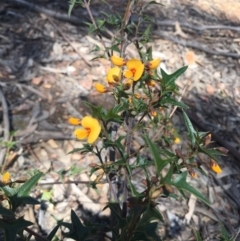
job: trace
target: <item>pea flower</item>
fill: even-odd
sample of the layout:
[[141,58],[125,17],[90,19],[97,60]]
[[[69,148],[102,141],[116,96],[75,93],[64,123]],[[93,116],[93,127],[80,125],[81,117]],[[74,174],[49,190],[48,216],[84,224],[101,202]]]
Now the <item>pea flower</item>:
[[158,58],[153,60],[152,60],[147,63],[146,66],[148,69],[156,69],[160,63],[161,62],[160,58]]
[[107,78],[106,78],[109,84],[114,84],[112,83],[118,82],[120,81],[122,72],[120,68],[118,67],[114,67],[112,68],[108,71]]
[[[77,137],[75,138],[82,140],[87,138],[88,143],[90,144],[94,143],[97,139],[101,131],[101,126],[98,120],[90,116],[85,116],[80,122],[80,123],[83,128],[76,129],[73,134]],[[78,123],[75,121],[80,119],[75,118],[70,118],[69,121],[72,125],[72,123]]]
[[68,120],[69,123],[73,125],[77,125],[75,126],[81,125],[81,120],[77,118],[72,117],[71,116]]
[[126,62],[123,58],[116,56],[111,56],[110,58],[112,63],[116,66],[119,66],[120,67],[125,65],[126,63]]
[[2,182],[4,183],[8,183],[6,182],[10,181],[11,177],[10,173],[8,171],[4,173],[2,177]]
[[126,64],[127,68],[127,69],[124,74],[125,77],[129,79],[133,79],[135,81],[139,80],[141,77],[144,71],[144,65],[140,60],[134,59],[130,59],[132,60],[128,60]]
[[95,88],[98,92],[102,93],[106,93],[108,91],[107,87],[101,84],[97,83],[95,84]]
[[222,173],[222,170],[218,164],[212,159],[210,161],[210,166],[213,171],[218,174]]

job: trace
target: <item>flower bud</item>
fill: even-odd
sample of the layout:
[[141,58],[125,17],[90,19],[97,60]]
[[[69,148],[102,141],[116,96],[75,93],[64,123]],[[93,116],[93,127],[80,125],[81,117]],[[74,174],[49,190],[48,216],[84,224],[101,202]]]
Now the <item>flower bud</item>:
[[81,120],[77,118],[71,117],[68,119],[69,124],[76,125],[81,125]]
[[179,149],[175,149],[175,154],[180,158],[183,160],[184,160],[183,154],[182,153]]
[[106,93],[108,91],[106,87],[104,85],[97,83],[95,85],[95,89],[100,93]]
[[153,60],[152,60],[147,63],[146,66],[148,69],[156,69],[160,63],[161,62],[160,58],[158,58]]
[[209,133],[206,137],[205,135],[204,141],[204,145],[205,147],[209,144],[211,143],[211,136],[212,138],[211,133]]
[[163,188],[161,186],[160,188],[155,190],[151,195],[151,199],[155,199],[163,192]]
[[218,148],[213,148],[215,149],[226,155],[229,151],[229,150],[223,147],[216,147]]
[[160,180],[155,176],[152,176],[151,179],[152,183],[155,184]]
[[95,168],[100,166],[99,165],[95,163],[91,163],[90,165],[89,163],[89,167]]
[[125,65],[126,63],[126,62],[123,58],[116,56],[111,56],[110,58],[112,63],[115,65],[120,67]]

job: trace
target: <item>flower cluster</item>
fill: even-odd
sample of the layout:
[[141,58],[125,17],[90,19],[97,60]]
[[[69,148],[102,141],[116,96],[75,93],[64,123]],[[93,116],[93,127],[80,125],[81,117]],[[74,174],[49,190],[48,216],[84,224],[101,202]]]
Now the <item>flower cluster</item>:
[[[134,81],[138,81],[143,75],[145,70],[150,76],[152,74],[152,70],[156,69],[160,63],[160,58],[155,59],[151,61],[144,63],[141,60],[135,59],[126,60],[120,57],[116,56],[111,56],[111,61],[113,64],[115,66],[108,71],[106,79],[110,87],[114,86],[119,84],[122,79],[125,78],[123,83],[124,85],[124,89],[126,90],[130,89],[131,86]],[[111,90],[112,89],[96,82],[95,87],[98,92],[103,93],[107,92]],[[145,81],[148,86],[155,86],[155,82],[153,80],[149,79]]]
[[87,138],[87,140],[89,144],[93,144],[97,139],[101,131],[101,126],[98,120],[90,116],[85,116],[82,120],[75,118],[72,117],[68,120],[70,124],[78,126],[79,125],[83,126],[82,127],[75,130],[73,134],[74,134],[76,138],[82,140]]

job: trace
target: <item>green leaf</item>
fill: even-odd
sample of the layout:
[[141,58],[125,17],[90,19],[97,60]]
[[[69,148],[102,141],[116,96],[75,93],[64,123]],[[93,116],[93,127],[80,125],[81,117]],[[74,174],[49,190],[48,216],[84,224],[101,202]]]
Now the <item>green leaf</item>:
[[32,177],[26,182],[24,184],[17,188],[17,192],[16,192],[18,197],[23,197],[28,195],[31,190],[36,184],[42,176],[43,174],[44,173],[40,172],[36,174]]
[[144,136],[145,141],[150,150],[150,151],[153,156],[154,161],[155,163],[157,174],[158,175],[162,170],[169,162],[169,159],[165,160],[161,159],[160,155],[159,154],[158,147],[150,140],[148,136]]
[[68,153],[68,154],[72,154],[78,152],[82,153],[80,154],[91,152],[93,152],[93,147],[91,145],[87,144],[83,144],[83,147],[81,148],[74,148],[73,150]]
[[183,110],[183,115],[186,126],[188,130],[189,135],[191,143],[191,146],[194,147],[196,142],[196,132],[189,118],[185,112]]
[[90,233],[91,229],[87,227],[83,226],[83,225],[80,220],[79,218],[73,210],[71,210],[71,219],[73,227],[74,233],[75,233],[75,237],[77,237],[77,240],[85,240],[88,236]]
[[9,216],[14,217],[15,216],[13,212],[10,210],[6,208],[1,205],[0,206],[0,215]]
[[174,73],[169,75],[162,69],[161,70],[162,77],[164,86],[166,87],[170,86],[168,87],[175,85],[175,80],[185,72],[187,68],[187,66],[185,66],[179,69],[175,72]]
[[186,171],[177,176],[177,178],[170,183],[178,189],[183,190],[181,191],[186,191],[192,194],[204,202],[208,205],[210,205],[210,204],[207,198],[194,188],[191,186],[186,182],[186,179],[188,172]]
[[7,223],[0,220],[0,229],[2,229],[4,231],[5,235],[5,240],[9,241],[13,241],[16,240],[17,235],[18,231],[19,231],[24,228],[28,226],[33,225],[33,223],[25,220],[23,219],[25,218],[21,217],[20,218],[11,222],[8,221]]
[[200,232],[197,230],[195,230],[196,241],[202,241],[202,239],[200,235]]
[[102,106],[100,106],[92,105],[91,103],[84,101],[84,104],[91,109],[92,113],[92,115],[93,117],[101,120],[102,118],[103,120],[106,114],[106,110],[104,110]]
[[211,158],[217,161],[218,161],[217,157],[215,156],[224,155],[223,153],[218,150],[214,149],[205,149],[204,147],[200,147],[200,145],[198,151],[203,153],[207,155]]
[[55,227],[54,227],[52,231],[48,234],[47,239],[48,240],[50,240],[51,241],[55,236],[60,226],[59,224]]
[[166,98],[162,98],[160,102],[161,105],[172,104],[170,105],[176,106],[182,108],[188,109],[189,107],[185,104],[182,102],[176,100],[170,97],[164,97]]
[[155,208],[153,208],[149,207],[143,214],[139,222],[138,221],[138,226],[144,226],[154,220],[158,220],[159,221],[164,222],[163,219],[163,218],[159,211]]
[[1,186],[1,188],[6,196],[9,197],[14,196],[16,194],[17,190],[16,188],[12,188],[8,186]]
[[162,241],[162,240],[158,235],[156,232],[157,230],[158,222],[153,222],[149,223],[147,225],[138,227],[136,231],[135,229],[134,236],[131,240],[132,241],[137,241],[141,240],[148,241]]

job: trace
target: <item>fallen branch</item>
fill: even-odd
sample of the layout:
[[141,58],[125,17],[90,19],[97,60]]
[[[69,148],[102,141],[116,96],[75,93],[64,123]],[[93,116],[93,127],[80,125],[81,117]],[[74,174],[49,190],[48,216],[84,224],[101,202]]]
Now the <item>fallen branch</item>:
[[0,166],[2,166],[4,162],[6,152],[7,148],[7,147],[4,146],[4,143],[8,142],[10,137],[10,133],[9,135],[10,129],[10,125],[8,115],[8,108],[6,100],[4,95],[0,87],[0,98],[2,105],[3,119],[4,129],[3,127],[4,132],[4,136],[1,145],[2,146],[0,152]]
[[196,40],[194,43],[187,40],[180,39],[173,36],[171,36],[162,32],[157,32],[158,37],[159,37],[170,40],[171,41],[186,47],[189,47],[197,49],[202,51],[208,54],[220,56],[230,57],[235,58],[240,58],[240,55],[236,53],[232,53],[226,52],[220,51],[222,52],[217,51],[201,46],[201,44],[196,42]]
[[[190,29],[201,32],[207,30],[225,30],[240,31],[240,27],[231,26],[227,25],[204,25],[202,26],[192,25],[188,23],[178,22],[181,28]],[[156,23],[158,26],[162,26],[175,27],[176,25],[176,21],[164,20],[157,20]]]

